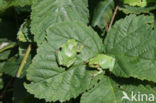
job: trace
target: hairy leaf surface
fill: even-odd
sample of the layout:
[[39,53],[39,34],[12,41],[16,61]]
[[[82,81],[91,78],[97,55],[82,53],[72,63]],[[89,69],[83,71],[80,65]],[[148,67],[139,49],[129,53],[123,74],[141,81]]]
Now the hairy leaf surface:
[[106,53],[111,55],[115,56],[116,60],[116,64],[113,70],[113,73],[118,76],[125,77],[132,77],[137,78],[143,80],[147,80],[151,81],[156,82],[156,40],[155,42],[156,35],[156,31],[154,30],[152,30],[153,24],[153,17],[151,16],[144,16],[142,15],[140,16],[131,15],[122,20],[119,20],[112,28],[109,32],[108,35],[105,40]]
[[[83,94],[81,98],[81,102],[79,103],[139,103],[139,102],[143,103],[147,103],[147,102],[148,101],[150,96],[148,95],[153,94],[151,95],[156,96],[156,92],[148,85],[144,85],[139,83],[135,80],[135,85],[131,80],[131,84],[125,82],[128,82],[123,80],[122,78],[122,82],[121,84],[121,79],[119,83],[111,78],[104,76],[101,80],[98,85],[97,85],[93,88],[87,92]],[[124,97],[123,91],[125,93],[126,93],[130,100],[124,99],[121,98]],[[146,102],[146,97],[144,95],[144,98],[141,97],[142,94],[146,94],[147,96],[147,100]],[[135,99],[132,99],[133,93],[135,96],[136,94]],[[149,101],[152,103],[155,103],[153,102]],[[143,99],[143,101],[141,100]]]
[[32,21],[31,26],[31,30],[34,35],[34,38],[38,45],[42,43],[44,41],[46,34],[46,29],[51,25],[55,25],[53,24],[65,21],[82,21],[86,23],[88,23],[88,15],[89,17],[87,6],[88,8],[87,1],[89,0],[36,0],[33,2],[32,9],[31,17]]
[[[47,34],[47,42],[41,45],[36,56],[33,60],[33,62],[27,72],[27,79],[31,81],[31,83],[29,84],[25,84],[26,89],[32,94],[33,94],[38,98],[43,98],[47,101],[65,101],[76,97],[90,87],[92,73],[90,72],[86,66],[85,62],[90,58],[103,51],[103,48],[102,41],[99,37],[92,29],[88,27],[84,24],[80,22],[64,22],[66,23],[61,23],[53,26],[48,29]],[[74,39],[78,42],[84,46],[81,52],[77,57],[78,59],[70,68],[66,68],[66,70],[64,67],[58,66],[56,58],[56,53],[60,46],[68,40],[69,39]]]

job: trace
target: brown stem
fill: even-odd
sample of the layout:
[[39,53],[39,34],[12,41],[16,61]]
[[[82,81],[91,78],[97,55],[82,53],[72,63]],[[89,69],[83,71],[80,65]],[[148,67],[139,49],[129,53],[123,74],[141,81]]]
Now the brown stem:
[[108,22],[104,19],[105,27],[107,33],[109,29],[108,25]]
[[115,9],[110,23],[109,26],[108,31],[110,29],[112,25],[114,20],[117,13],[117,11],[119,7],[118,4]]

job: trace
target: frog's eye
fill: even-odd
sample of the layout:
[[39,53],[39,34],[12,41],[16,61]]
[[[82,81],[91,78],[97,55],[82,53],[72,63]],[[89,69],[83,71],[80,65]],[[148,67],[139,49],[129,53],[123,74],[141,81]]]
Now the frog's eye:
[[60,47],[59,50],[62,51],[62,47]]
[[94,64],[92,65],[97,66],[97,64]]
[[80,53],[80,52],[76,52],[78,56]]

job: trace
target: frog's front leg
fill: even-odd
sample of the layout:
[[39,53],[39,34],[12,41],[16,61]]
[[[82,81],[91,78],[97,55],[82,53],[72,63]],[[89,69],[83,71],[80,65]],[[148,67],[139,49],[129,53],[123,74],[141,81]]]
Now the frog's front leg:
[[67,68],[69,68],[76,60],[76,58],[74,58],[69,61],[68,61],[67,65],[68,63]]
[[94,74],[93,75],[94,77],[102,73],[103,72],[102,68],[98,67],[100,68],[97,68],[98,71]]

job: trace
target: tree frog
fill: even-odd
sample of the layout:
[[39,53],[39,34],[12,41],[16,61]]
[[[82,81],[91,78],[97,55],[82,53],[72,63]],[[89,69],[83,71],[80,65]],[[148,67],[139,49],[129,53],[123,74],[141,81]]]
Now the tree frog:
[[82,45],[76,42],[76,40],[72,39],[70,39],[60,47],[58,52],[57,53],[57,58],[59,65],[65,66],[69,68],[72,64],[76,61],[78,53],[80,53],[83,47]]
[[108,56],[104,54],[98,54],[98,55],[90,59],[88,65],[89,63],[89,67],[93,68],[97,68],[99,71],[95,74],[93,75],[95,76],[103,72],[103,69],[108,69],[109,67],[110,71],[112,71],[115,64],[115,58],[114,58],[110,56]]
[[125,4],[127,4],[131,6],[136,6],[143,7],[147,6],[147,4],[152,2],[156,2],[155,0],[120,0]]

